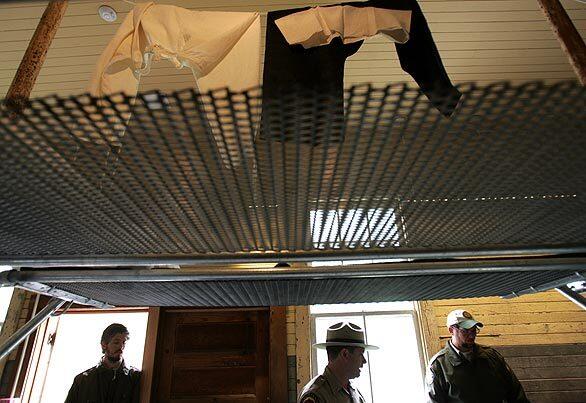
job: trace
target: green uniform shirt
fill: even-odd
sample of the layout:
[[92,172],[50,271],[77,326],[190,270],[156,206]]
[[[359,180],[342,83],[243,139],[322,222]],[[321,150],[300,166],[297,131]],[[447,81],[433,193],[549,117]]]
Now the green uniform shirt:
[[490,347],[475,345],[472,353],[467,356],[458,354],[448,341],[447,346],[432,358],[427,371],[426,379],[429,403],[529,403],[522,387],[516,376],[499,353]]
[[123,360],[120,366],[117,370],[107,369],[101,362],[96,366],[85,371],[76,376],[66,399],[64,403],[139,403],[140,373],[137,369],[126,366]]
[[298,400],[299,403],[365,403],[365,400],[358,390],[349,385],[347,390],[342,386],[330,369],[326,366],[323,374],[314,378],[304,388]]

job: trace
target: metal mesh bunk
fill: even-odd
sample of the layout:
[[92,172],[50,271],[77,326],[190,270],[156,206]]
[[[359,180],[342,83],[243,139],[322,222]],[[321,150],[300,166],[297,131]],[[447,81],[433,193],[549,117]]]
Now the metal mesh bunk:
[[[488,249],[508,248],[535,254],[549,247],[586,252],[586,118],[586,90],[574,81],[549,86],[536,82],[517,86],[501,83],[488,86],[460,85],[464,96],[451,118],[442,117],[419,91],[400,84],[379,88],[366,85],[348,88],[342,100],[325,93],[301,96],[294,89],[263,105],[260,89],[237,94],[222,90],[201,94],[192,91],[142,93],[135,99],[119,95],[97,100],[86,95],[71,97],[48,97],[34,100],[18,119],[7,109],[0,111],[0,261],[6,264],[58,262],[62,259],[99,261],[104,258],[136,258],[142,267],[165,257],[238,262],[265,256],[279,260],[302,260],[350,258],[360,256],[416,258],[421,251],[431,258],[440,258],[453,249],[465,255]],[[405,298],[438,298],[492,294],[563,277],[564,272],[552,271],[533,275],[510,276],[511,287],[500,288],[507,276],[463,278],[461,292],[404,294]],[[258,285],[239,284],[240,303],[268,301],[274,283],[262,283],[255,300],[250,291]],[[119,282],[106,294],[94,284],[92,290],[56,283],[56,287],[100,297],[124,294],[134,286]],[[387,285],[385,293],[374,293],[378,283],[351,280],[373,299],[388,298],[393,289],[400,295],[401,283]],[[296,298],[275,299],[284,303],[308,303],[309,285],[302,282],[291,285]],[[171,287],[195,287],[195,284],[167,284],[165,289],[177,297],[168,303],[182,304],[181,293]],[[342,284],[314,283],[333,291],[346,287]],[[426,279],[412,278],[425,290]]]

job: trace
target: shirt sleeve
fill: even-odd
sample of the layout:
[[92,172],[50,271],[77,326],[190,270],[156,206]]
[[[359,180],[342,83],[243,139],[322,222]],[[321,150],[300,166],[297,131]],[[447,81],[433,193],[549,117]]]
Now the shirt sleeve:
[[65,401],[64,403],[77,403],[78,401],[78,392],[79,386],[75,378],[69,391]]
[[434,367],[433,362],[428,368],[426,372],[426,378],[427,400],[428,403],[442,403],[447,402],[447,394],[443,379],[439,369]]
[[448,76],[423,13],[416,0],[408,0],[412,8],[410,39],[404,44],[399,43],[395,44],[400,63],[403,70],[412,76],[423,92],[437,109],[445,116],[450,116],[455,109],[462,94],[453,86]]
[[299,403],[325,403],[320,400],[318,396],[313,393],[309,393],[305,395],[304,395],[300,398]]
[[495,350],[494,352],[498,359],[501,364],[502,368],[507,384],[508,389],[507,392],[507,401],[514,403],[530,403],[519,380],[502,355]]
[[131,402],[134,403],[139,403],[140,401],[140,386],[141,372],[138,371],[133,374],[132,391]]

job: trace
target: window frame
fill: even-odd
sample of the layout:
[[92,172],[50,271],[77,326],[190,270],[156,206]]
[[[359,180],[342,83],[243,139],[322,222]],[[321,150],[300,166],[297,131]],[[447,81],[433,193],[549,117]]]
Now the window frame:
[[[310,304],[309,309],[311,345],[312,346],[317,342],[316,333],[316,318],[331,318],[353,316],[361,316],[365,324],[366,322],[366,316],[399,315],[407,315],[411,316],[412,321],[416,337],[419,363],[420,365],[422,385],[425,389],[426,357],[424,342],[421,332],[422,330],[420,326],[419,313],[416,306],[417,302],[413,301],[409,301],[412,306],[411,310],[402,309],[398,310],[352,311],[352,310],[342,312],[328,313],[321,312],[319,313],[312,313]],[[317,363],[317,349],[311,346],[311,360],[310,364],[311,378],[319,375]],[[369,382],[371,390],[371,397],[373,388],[371,373],[369,351],[364,351],[367,355],[367,363],[369,371]],[[364,329],[367,342],[368,342],[368,330]]]
[[[48,339],[58,336],[61,317],[82,316],[89,316],[97,314],[120,314],[147,313],[147,327],[145,337],[145,347],[148,336],[148,324],[152,313],[148,307],[115,307],[102,309],[74,304],[71,308],[61,311],[45,320],[29,337],[27,356],[21,356],[20,377],[19,383],[14,385],[12,396],[25,401],[31,400],[34,394],[40,391],[40,395],[34,395],[35,399],[44,397],[46,382],[55,344],[53,339],[49,344]],[[48,297],[38,294],[34,294],[40,301],[33,315],[37,312],[49,301]],[[143,348],[143,369],[145,365]],[[96,356],[96,363],[100,358]],[[97,344],[100,339],[95,339]]]

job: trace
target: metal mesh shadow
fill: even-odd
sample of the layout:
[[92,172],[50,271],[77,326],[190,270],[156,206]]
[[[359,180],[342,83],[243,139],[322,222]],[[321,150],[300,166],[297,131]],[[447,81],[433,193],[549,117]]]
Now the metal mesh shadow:
[[346,90],[342,100],[323,93],[301,95],[292,91],[262,106],[260,89],[237,94],[221,90],[203,94],[188,90],[171,93],[147,93],[131,99],[120,95],[98,100],[85,95],[62,98],[56,96],[33,100],[19,121],[12,120],[7,111],[0,112],[0,256],[94,256],[211,255],[240,256],[242,252],[271,251],[282,252],[380,249],[384,251],[461,248],[470,250],[493,245],[551,245],[584,244],[586,237],[586,161],[586,118],[586,91],[576,83],[510,85],[503,83],[485,87],[459,86],[464,95],[453,117],[445,119],[418,91],[399,84],[386,87],[355,86]]

